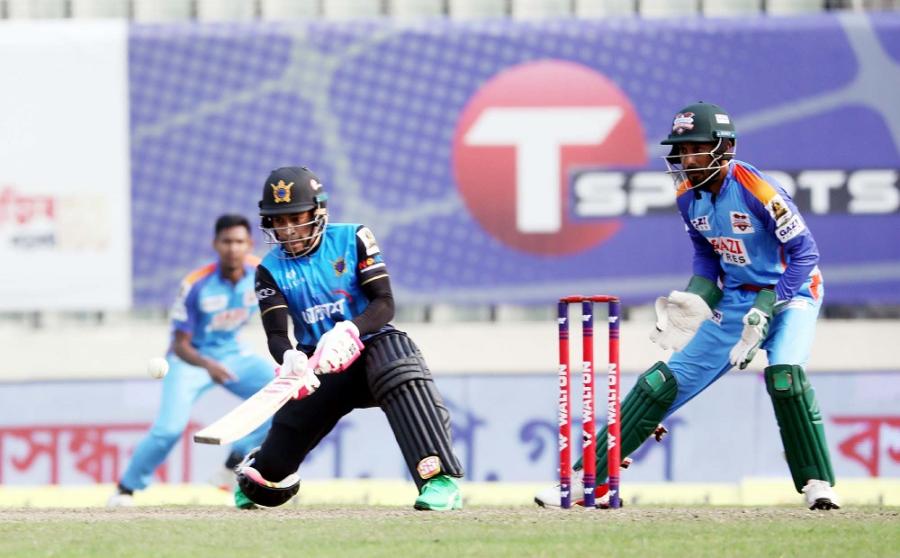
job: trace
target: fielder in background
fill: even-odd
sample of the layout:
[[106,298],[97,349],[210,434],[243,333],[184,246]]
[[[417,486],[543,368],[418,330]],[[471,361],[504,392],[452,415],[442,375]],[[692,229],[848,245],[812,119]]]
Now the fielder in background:
[[[320,383],[313,381],[274,415],[271,429],[259,450],[251,453],[238,469],[238,486],[234,496],[238,507],[280,506],[298,492],[298,468],[310,451],[331,431],[339,419],[354,409],[378,406],[384,411],[420,494],[413,505],[417,510],[449,510],[462,508],[461,493],[453,477],[462,477],[463,470],[451,447],[450,417],[419,349],[406,334],[389,324],[394,312],[392,289],[383,256],[372,232],[361,224],[328,223],[327,193],[309,168],[287,167],[274,170],[265,182],[259,207],[263,228],[274,246],[257,269],[256,291],[271,354],[281,365],[280,374],[319,374]],[[288,318],[298,345],[296,351],[288,336]]]
[[[238,333],[258,307],[254,289],[255,274],[259,259],[251,254],[253,246],[248,219],[239,215],[223,215],[216,220],[213,247],[218,255],[218,261],[195,270],[184,279],[178,296],[171,309],[172,339],[167,358],[170,370],[163,380],[162,398],[157,418],[148,433],[137,446],[129,465],[108,502],[110,506],[132,505],[132,492],[146,488],[158,466],[162,464],[188,424],[193,403],[203,393],[217,383],[243,399],[250,397],[275,377],[271,362],[241,346],[237,339]],[[231,491],[235,484],[234,468],[250,450],[260,444],[268,428],[269,422],[234,444],[223,469],[213,482]]]
[[[692,277],[684,291],[674,291],[656,301],[657,323],[651,339],[662,347],[675,350],[668,363],[658,362],[640,376],[622,404],[622,457],[634,452],[662,421],[735,366],[745,369],[760,348],[767,352],[768,364],[764,372],[766,387],[772,401],[787,460],[796,490],[804,494],[809,509],[836,509],[840,506],[832,487],[835,481],[821,415],[804,368],[810,353],[817,318],[824,293],[817,246],[791,198],[778,183],[749,164],[734,159],[737,133],[729,115],[719,106],[702,102],[684,108],[675,115],[669,137],[661,143],[672,146],[666,161],[677,185],[677,203],[694,249]],[[606,427],[598,434],[597,457],[598,482],[606,468]],[[559,488],[542,491],[535,498],[540,506],[560,506]],[[581,483],[573,481],[573,500],[583,498]]]

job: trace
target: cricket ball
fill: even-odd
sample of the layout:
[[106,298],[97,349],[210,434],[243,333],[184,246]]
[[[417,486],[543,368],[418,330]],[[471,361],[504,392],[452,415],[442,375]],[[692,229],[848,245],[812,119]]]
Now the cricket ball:
[[154,357],[149,360],[147,364],[147,372],[152,378],[159,379],[165,377],[169,370],[169,365],[165,358],[161,357]]

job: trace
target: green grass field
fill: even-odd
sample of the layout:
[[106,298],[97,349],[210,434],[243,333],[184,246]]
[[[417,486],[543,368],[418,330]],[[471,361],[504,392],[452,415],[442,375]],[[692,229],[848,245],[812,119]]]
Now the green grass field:
[[475,507],[452,513],[425,513],[394,507],[318,507],[244,511],[227,508],[170,506],[123,509],[5,509],[0,512],[0,556],[131,557],[184,557],[191,558],[241,556],[392,556],[601,556],[618,557],[787,556],[900,557],[900,508],[852,507],[834,512],[810,512],[800,508],[632,507],[619,510],[549,510],[527,507]]

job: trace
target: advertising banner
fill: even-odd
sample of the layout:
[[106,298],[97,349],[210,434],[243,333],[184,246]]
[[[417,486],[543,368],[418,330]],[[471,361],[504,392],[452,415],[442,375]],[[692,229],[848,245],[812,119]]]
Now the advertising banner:
[[770,173],[792,192],[820,248],[828,303],[900,302],[900,109],[893,80],[900,70],[900,13],[880,12],[875,15],[835,13],[785,18],[643,20],[639,19],[455,22],[323,22],[186,26],[132,26],[129,45],[132,118],[135,300],[140,305],[166,305],[180,276],[207,254],[212,220],[226,209],[254,216],[266,175],[275,166],[305,164],[318,173],[330,195],[332,220],[367,223],[381,243],[400,302],[505,303],[547,304],[564,294],[602,292],[621,295],[627,303],[643,302],[688,282],[691,248],[674,204],[674,188],[660,157],[668,152],[660,146],[678,109],[698,100],[722,104],[738,126],[737,156]]
[[61,21],[36,23],[4,22],[0,25],[0,75],[4,76],[0,94],[0,262],[0,308],[5,311],[125,309],[131,306],[130,156],[127,83],[127,27],[124,23],[83,22],[76,26]]
[[[143,381],[55,382],[0,384],[0,399],[5,402],[0,412],[0,484],[12,485],[116,483],[156,413],[161,384]],[[792,490],[771,403],[759,374],[733,372],[663,422],[671,432],[661,443],[649,441],[633,455],[635,462],[623,475],[623,483],[665,481],[688,482],[736,482],[748,477],[785,477],[785,490]],[[555,375],[461,375],[436,378],[452,416],[454,447],[471,481],[552,481],[558,467]],[[900,372],[812,374],[837,479],[900,476]],[[303,479],[358,478],[408,478],[408,471],[381,409],[356,410],[341,420],[300,467]],[[197,402],[184,435],[176,443],[165,466],[156,473],[157,482],[205,482],[222,467],[228,448],[192,444],[191,435],[230,410],[239,401],[222,389],[213,389]],[[636,376],[624,376],[623,385],[629,390]],[[605,417],[597,415],[598,430]]]

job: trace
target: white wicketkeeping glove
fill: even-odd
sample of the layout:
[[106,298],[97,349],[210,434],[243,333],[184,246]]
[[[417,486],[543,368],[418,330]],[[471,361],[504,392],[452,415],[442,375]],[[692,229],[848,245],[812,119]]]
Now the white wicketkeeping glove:
[[313,358],[317,363],[316,372],[325,374],[344,371],[359,357],[364,346],[359,337],[359,330],[353,322],[348,320],[339,322],[321,337],[317,345]]
[[655,302],[655,309],[657,318],[655,330],[650,334],[650,339],[664,349],[672,349],[678,352],[689,343],[704,320],[712,318],[712,311],[703,298],[696,294],[682,291],[672,291],[668,297],[658,297]]
[[320,385],[320,381],[316,376],[313,370],[308,367],[309,360],[305,353],[291,349],[284,352],[281,367],[276,369],[276,376],[283,377],[298,377],[303,379],[303,384],[299,387],[297,392],[293,395],[293,399],[301,399],[314,392]]
[[753,306],[744,316],[742,320],[744,325],[740,339],[730,351],[729,360],[731,364],[737,366],[742,370],[751,362],[759,348],[767,336],[770,322],[775,310],[776,296],[773,290],[764,289],[759,292]]

